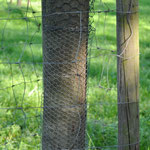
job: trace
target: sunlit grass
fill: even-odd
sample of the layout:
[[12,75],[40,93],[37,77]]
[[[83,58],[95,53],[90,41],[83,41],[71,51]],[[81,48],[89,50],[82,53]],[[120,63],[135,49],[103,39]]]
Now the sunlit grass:
[[[41,20],[39,16],[35,21],[34,15],[41,16],[41,3],[36,0],[32,0],[32,4],[29,9],[30,13],[27,14],[28,17],[34,17],[27,20],[23,19],[13,20],[0,20],[0,66],[0,86],[1,84],[0,91],[0,108],[13,108],[17,107],[21,109],[0,109],[0,149],[6,149],[10,150],[17,149],[21,150],[26,149],[32,150],[37,149],[41,146],[41,124],[42,118],[41,109],[30,109],[33,107],[40,107],[42,99],[42,65],[40,64],[42,61],[42,55]],[[116,17],[114,12],[112,13],[102,13],[93,17],[94,22],[92,26],[96,28],[95,37],[93,37],[93,46],[91,51],[90,68],[88,78],[88,84],[89,86],[87,96],[88,105],[87,130],[90,147],[108,146],[117,144],[117,78],[116,45]],[[150,94],[150,73],[149,69],[150,65],[150,44],[148,36],[150,29],[149,25],[150,21],[149,16],[149,8],[150,2],[145,0],[140,2],[140,50],[141,54],[140,59],[140,104],[141,124],[140,128],[141,136],[141,150],[149,150],[150,144],[149,145],[150,137],[150,116],[149,118],[150,110],[150,104],[149,100]],[[26,14],[26,1],[23,0],[22,7],[16,6],[16,1],[7,5],[3,0],[0,0],[0,18],[23,18]],[[100,1],[95,1],[95,10],[102,10],[110,8],[111,9],[115,9],[115,2],[112,0],[105,0],[106,5],[98,2]],[[21,64],[12,64],[9,62],[21,62]],[[35,14],[31,11],[40,11]],[[8,6],[12,9],[9,13]],[[20,108],[24,106],[24,111]],[[37,62],[34,66],[33,63]]]

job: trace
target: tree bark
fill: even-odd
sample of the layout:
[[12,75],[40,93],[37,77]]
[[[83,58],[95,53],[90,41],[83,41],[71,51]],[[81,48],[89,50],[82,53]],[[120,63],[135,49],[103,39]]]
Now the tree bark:
[[81,150],[85,149],[85,139],[86,117],[86,72],[87,62],[86,58],[87,56],[88,34],[88,22],[89,0],[57,0],[57,2],[53,0],[42,0],[43,24],[43,59],[44,63],[43,67],[44,89],[44,101],[43,124],[42,147],[43,150],[62,150],[66,149],[71,150],[76,149]]
[[118,66],[118,146],[119,144],[118,150],[139,150],[139,46],[138,15],[138,0],[117,0],[117,47],[118,55],[119,55],[117,64]]
[[20,6],[21,6],[21,0],[17,0],[17,5]]
[[30,5],[30,0],[28,0],[27,3],[27,7],[31,6]]

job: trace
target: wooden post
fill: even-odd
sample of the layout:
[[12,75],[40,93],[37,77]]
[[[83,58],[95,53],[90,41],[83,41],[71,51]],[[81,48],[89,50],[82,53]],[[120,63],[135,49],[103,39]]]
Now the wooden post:
[[117,2],[117,43],[118,63],[117,61],[118,69],[118,146],[118,150],[139,150],[139,47],[138,14],[138,0],[116,0]]

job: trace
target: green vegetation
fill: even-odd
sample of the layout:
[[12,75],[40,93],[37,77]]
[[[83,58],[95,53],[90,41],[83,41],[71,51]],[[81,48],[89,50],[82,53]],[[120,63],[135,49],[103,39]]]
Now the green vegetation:
[[[41,107],[42,99],[42,63],[42,54],[41,21],[41,17],[33,17],[36,16],[41,16],[41,6],[39,0],[32,0],[27,14],[26,11],[26,7],[27,3],[23,0],[22,7],[16,7],[16,0],[11,4],[6,4],[6,1],[0,0],[0,108],[11,108],[9,109],[0,109],[0,149],[6,149],[11,150],[15,149],[24,150],[33,150],[41,148],[41,135],[42,109],[34,107]],[[89,65],[88,86],[89,84],[87,101],[88,101],[87,137],[89,142],[89,147],[98,147],[105,146],[101,149],[118,149],[115,147],[104,147],[107,146],[117,145],[117,82],[116,75],[117,77],[116,55],[116,16],[114,12],[109,13],[104,13],[96,14],[90,19],[94,21],[93,25],[96,29],[95,35],[92,31],[90,37],[89,44],[92,49],[89,52],[90,61]],[[141,150],[150,150],[150,114],[150,102],[148,101],[150,96],[150,73],[149,69],[150,65],[150,44],[148,36],[150,31],[150,26],[149,9],[150,1],[144,0],[140,2],[140,83],[140,133],[141,137],[140,144]],[[102,10],[110,8],[115,10],[115,4],[113,0],[107,0],[105,5],[100,4],[98,0],[95,1],[95,10],[101,9]],[[11,64],[11,62],[22,62],[17,64]],[[8,18],[23,18],[13,20]],[[101,50],[97,50],[97,47],[102,48]],[[29,19],[25,19],[26,16],[30,17]],[[17,107],[19,109],[12,109]]]

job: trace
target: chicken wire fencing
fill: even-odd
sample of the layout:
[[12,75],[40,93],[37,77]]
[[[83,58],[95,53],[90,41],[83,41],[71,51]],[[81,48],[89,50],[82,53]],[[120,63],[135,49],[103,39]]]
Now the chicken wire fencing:
[[[47,2],[43,0],[41,9],[41,2],[37,0],[29,1],[22,0],[18,7],[16,1],[8,1],[0,0],[0,61],[0,126],[0,149],[9,149],[32,150],[36,149],[53,150],[66,149],[70,150],[75,149],[118,149],[117,141],[118,131],[117,104],[117,57],[122,57],[116,54],[116,26],[115,22],[116,16],[116,9],[113,3],[105,3],[101,1],[79,1],[74,0],[62,1],[58,0],[57,4],[52,0]],[[129,144],[134,145],[140,141]]]

